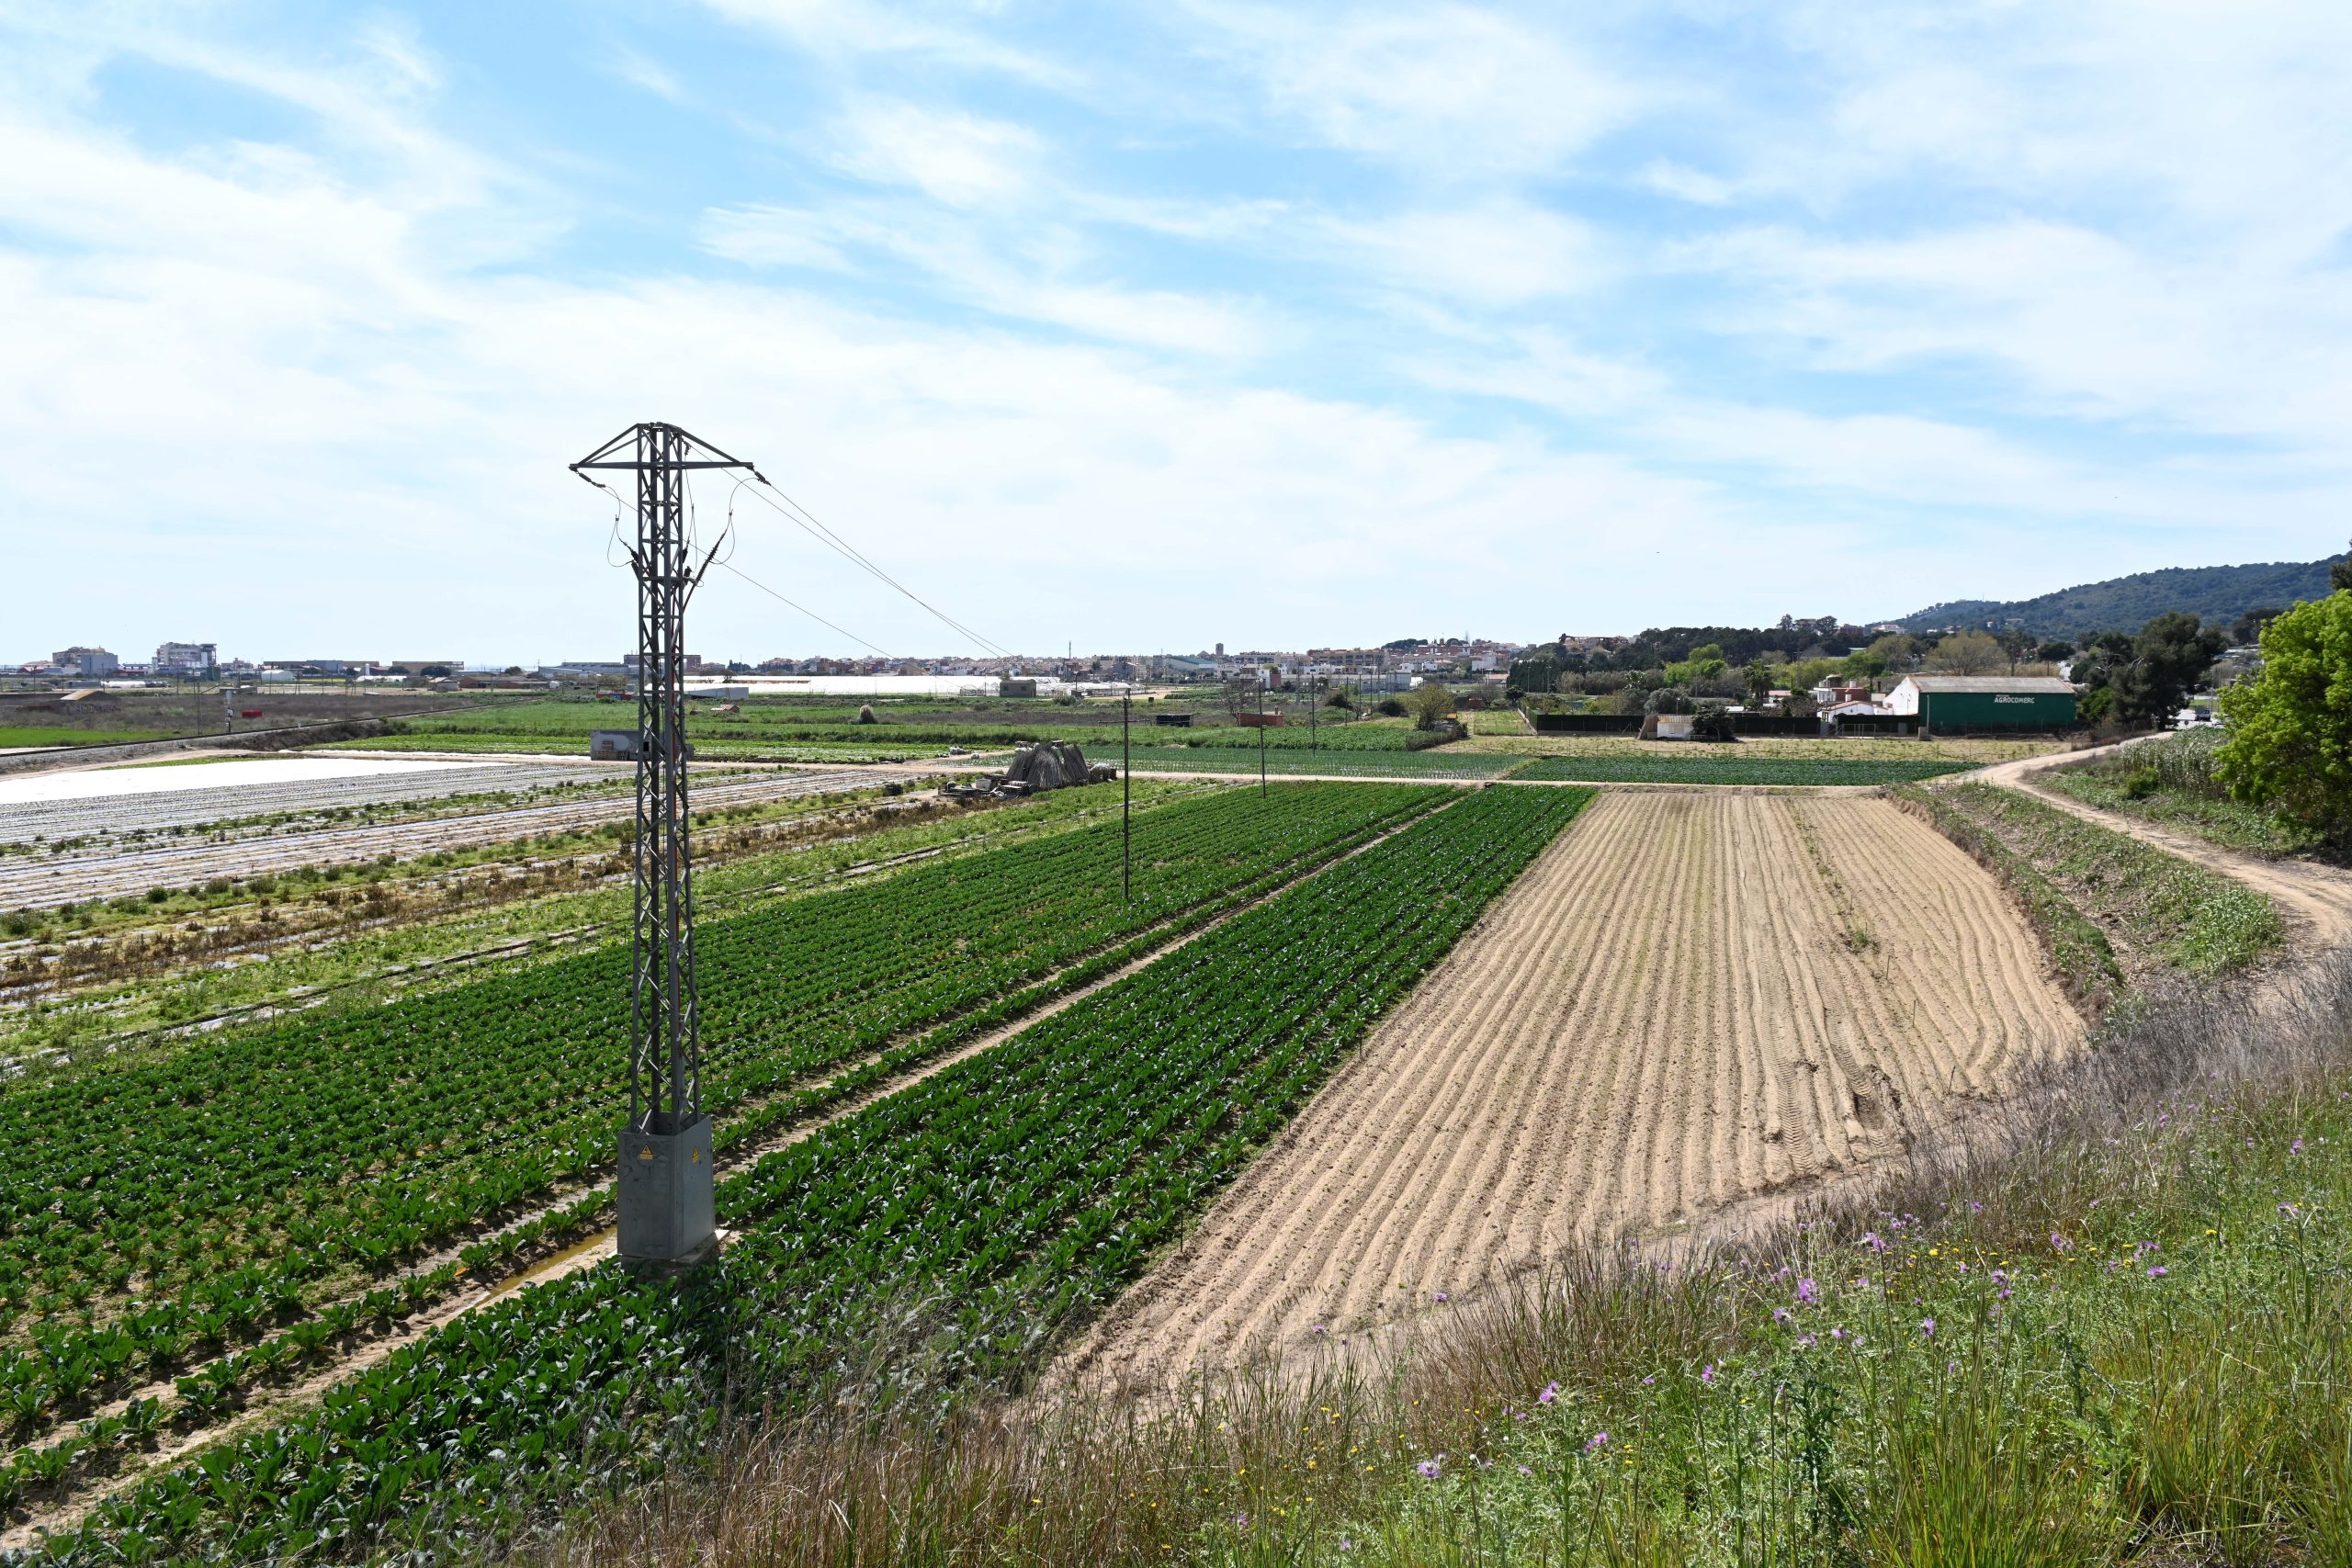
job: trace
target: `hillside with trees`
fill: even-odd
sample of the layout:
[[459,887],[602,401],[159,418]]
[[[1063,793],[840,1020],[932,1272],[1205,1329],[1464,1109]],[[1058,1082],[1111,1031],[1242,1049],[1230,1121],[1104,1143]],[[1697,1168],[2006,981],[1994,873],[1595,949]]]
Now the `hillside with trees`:
[[2172,613],[2194,614],[2205,624],[2228,626],[2240,617],[2324,597],[2330,592],[2330,566],[2352,557],[2339,556],[2309,562],[2280,562],[2154,570],[2071,587],[2021,602],[1963,600],[1937,604],[1899,618],[1899,625],[1911,631],[2023,621],[2025,630],[2038,637],[2079,639],[2104,630],[2139,628],[2158,615]]

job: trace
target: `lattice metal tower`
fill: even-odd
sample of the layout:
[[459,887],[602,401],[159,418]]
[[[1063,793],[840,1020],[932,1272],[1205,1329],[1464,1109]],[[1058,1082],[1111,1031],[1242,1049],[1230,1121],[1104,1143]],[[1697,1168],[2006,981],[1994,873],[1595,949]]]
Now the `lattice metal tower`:
[[695,469],[756,469],[671,424],[639,423],[570,468],[594,484],[594,470],[618,470],[636,475],[636,532],[628,553],[638,583],[638,691],[630,1056],[628,1119],[619,1133],[618,1251],[623,1258],[655,1263],[690,1263],[707,1253],[716,1240],[710,1120],[702,1109],[694,946],[684,714],[683,625],[686,604],[717,548],[697,558],[686,514],[685,475]]

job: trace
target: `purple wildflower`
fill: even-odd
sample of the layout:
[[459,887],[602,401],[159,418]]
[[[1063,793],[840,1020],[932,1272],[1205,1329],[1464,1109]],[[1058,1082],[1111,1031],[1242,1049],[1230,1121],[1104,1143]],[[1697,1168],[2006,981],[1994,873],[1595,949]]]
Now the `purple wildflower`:
[[1931,1316],[1922,1320],[1919,1325],[1919,1330],[1924,1337],[1932,1338],[1937,1331],[1937,1320]]
[[2051,1245],[2055,1251],[2062,1254],[2070,1253],[2074,1248],[2074,1244],[2058,1232],[2052,1232],[2050,1237]]
[[1817,1342],[1815,1337],[1811,1334],[1805,1334],[1798,1337],[1795,1341],[1796,1346],[1801,1348],[1814,1348]]
[[1418,1473],[1424,1479],[1436,1480],[1441,1474],[1442,1455],[1418,1462],[1416,1467]]
[[2304,1152],[2304,1140],[2299,1136],[2290,1145],[2290,1153],[2293,1155],[2300,1155]]
[[1433,1292],[1434,1301],[1439,1303],[1446,1303],[1449,1299],[1447,1292],[1441,1291]]
[[1888,1243],[1874,1231],[1864,1232],[1860,1244],[1869,1247],[1875,1253],[1883,1253],[1887,1248]]
[[1716,1382],[1717,1376],[1716,1367],[1713,1362],[1703,1366],[1699,1375],[1702,1383],[1711,1386]]
[[2151,1266],[2147,1270],[2148,1277],[2154,1279],[2165,1277],[2169,1270],[2163,1265]]
[[1807,1305],[1818,1304],[1819,1292],[1815,1280],[1808,1277],[1798,1280],[1794,1297],[1800,1303]]
[[1610,1435],[1605,1429],[1595,1433],[1587,1442],[1584,1447],[1584,1451],[1589,1455],[1597,1452],[1607,1446],[1610,1441]]
[[2278,1212],[2285,1217],[2291,1219],[2299,1218],[2301,1213],[2299,1206],[2290,1201],[2283,1201],[2278,1204]]
[[1560,1386],[1555,1381],[1550,1383],[1537,1395],[1539,1404],[1548,1405],[1557,1398],[1560,1391]]
[[1792,1319],[1792,1315],[1786,1308],[1777,1306],[1772,1310],[1771,1318],[1776,1324],[1786,1325]]

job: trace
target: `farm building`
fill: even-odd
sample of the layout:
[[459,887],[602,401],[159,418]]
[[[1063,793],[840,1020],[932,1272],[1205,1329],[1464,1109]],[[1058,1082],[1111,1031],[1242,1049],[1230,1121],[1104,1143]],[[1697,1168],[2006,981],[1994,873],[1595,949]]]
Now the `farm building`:
[[2075,724],[2077,691],[2070,682],[2052,677],[1916,675],[1904,678],[1884,699],[1884,711],[1900,716],[1917,716],[1924,730],[1987,729],[1994,728],[2055,729]]

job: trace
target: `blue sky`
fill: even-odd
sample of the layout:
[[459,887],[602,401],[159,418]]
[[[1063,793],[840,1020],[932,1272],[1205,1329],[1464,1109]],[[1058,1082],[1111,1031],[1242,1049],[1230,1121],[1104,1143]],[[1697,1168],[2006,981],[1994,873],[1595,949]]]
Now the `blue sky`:
[[[2316,4],[1305,5],[755,0],[375,6],[0,2],[0,553],[11,565],[1,659],[91,640],[136,655],[165,637],[213,640],[243,656],[611,657],[627,640],[629,584],[605,561],[611,508],[563,468],[634,419],[668,419],[759,461],[784,491],[986,636],[1038,652],[1350,643],[1465,631],[1522,637],[1819,614],[1876,618],[1951,597],[2022,595],[2132,570],[2331,554],[2352,528],[2352,6]],[[894,654],[970,649],[763,509],[737,506],[739,567]],[[737,581],[716,575],[695,607],[692,641],[714,657],[859,650]],[[704,527],[727,512],[728,486],[705,481]]]

